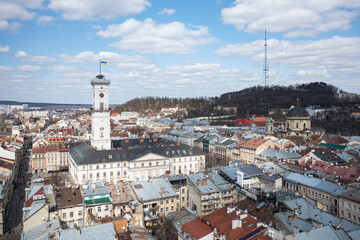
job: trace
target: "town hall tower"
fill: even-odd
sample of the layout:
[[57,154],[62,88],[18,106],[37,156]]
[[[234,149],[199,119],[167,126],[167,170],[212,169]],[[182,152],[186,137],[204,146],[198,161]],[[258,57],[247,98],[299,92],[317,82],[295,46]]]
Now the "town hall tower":
[[111,149],[110,130],[110,119],[109,96],[109,90],[110,80],[106,79],[104,75],[100,74],[95,77],[91,82],[92,87],[93,85],[93,96],[92,119],[92,133],[91,146],[99,150],[107,150]]

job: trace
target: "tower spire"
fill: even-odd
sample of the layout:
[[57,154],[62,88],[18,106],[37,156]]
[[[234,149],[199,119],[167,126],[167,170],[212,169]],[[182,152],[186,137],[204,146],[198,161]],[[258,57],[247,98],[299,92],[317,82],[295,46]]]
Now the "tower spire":
[[262,84],[265,86],[267,86],[268,75],[268,71],[267,54],[267,32],[265,27],[265,41],[264,45],[265,49],[264,56],[263,68],[262,79]]

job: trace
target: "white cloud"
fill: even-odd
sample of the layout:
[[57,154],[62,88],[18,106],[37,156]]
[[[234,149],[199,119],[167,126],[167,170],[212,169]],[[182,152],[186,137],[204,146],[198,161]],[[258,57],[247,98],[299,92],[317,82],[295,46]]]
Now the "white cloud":
[[20,23],[15,21],[16,22],[9,22],[6,20],[1,20],[0,18],[0,32],[17,32],[20,27],[21,27],[21,24]]
[[112,46],[122,50],[131,50],[143,54],[172,54],[177,55],[190,54],[195,52],[194,48],[216,41],[216,39],[209,34],[207,26],[198,26],[191,28],[187,28],[182,22],[174,22],[166,24],[158,24],[152,19],[148,18],[142,22],[131,18],[120,24],[115,24],[109,25],[105,30],[97,32],[97,35],[105,38],[116,37],[120,37],[120,41],[113,43]]
[[11,20],[32,20],[37,14],[31,10],[39,9],[43,8],[42,6],[43,0],[0,0],[0,31],[5,32],[17,32],[21,25],[18,21],[8,21]]
[[[315,81],[332,79],[334,85],[339,85],[339,81],[346,79],[350,81],[357,81],[360,71],[360,62],[356,60],[360,54],[360,37],[343,37],[335,36],[331,38],[314,41],[289,41],[273,39],[268,39],[268,53],[269,65],[274,68],[285,65],[298,71],[291,78],[299,80],[300,78]],[[259,63],[262,62],[264,55],[264,40],[258,40],[249,43],[231,44],[225,46],[216,52],[219,55],[228,57],[232,56],[249,57],[254,61]]]
[[52,22],[53,20],[54,22],[54,18],[52,16],[48,16],[42,15],[41,17],[40,15],[36,21],[37,24],[41,26],[44,26]]
[[40,64],[42,64],[56,62],[57,60],[56,58],[44,56],[32,56],[28,54],[24,51],[19,51],[13,55],[17,58],[21,58],[23,62],[30,62]]
[[36,66],[32,65],[20,65],[22,66],[18,66],[17,69],[17,70],[25,72],[36,72],[42,69],[40,68],[42,67],[35,65]]
[[9,51],[10,49],[10,47],[8,45],[4,46],[3,47],[0,43],[0,53],[4,53]]
[[151,6],[150,2],[146,0],[106,0],[102,1],[94,0],[50,0],[48,7],[52,10],[61,12],[64,19],[73,20],[92,20],[100,18],[106,19],[110,19],[139,13],[143,11],[146,7]]
[[175,9],[172,9],[164,8],[159,12],[157,13],[160,15],[165,15],[169,16],[174,14],[175,13]]
[[145,70],[154,68],[155,66],[151,61],[141,56],[129,56],[111,52],[103,52],[95,53],[91,51],[85,51],[87,52],[82,52],[76,55],[59,54],[59,57],[66,63],[90,64],[98,64],[100,59],[108,62],[108,67],[116,66],[118,69],[125,70],[134,70],[132,69],[141,70]]
[[6,72],[13,71],[13,68],[8,66],[0,66],[0,72]]
[[351,22],[360,14],[360,2],[353,0],[314,0],[310,1],[286,0],[281,1],[269,0],[236,0],[231,7],[222,9],[222,19],[224,23],[233,25],[239,30],[243,30],[247,32],[254,33],[261,32],[266,28],[271,32],[284,32],[286,37],[311,36],[324,32],[335,30],[348,30],[351,26]]

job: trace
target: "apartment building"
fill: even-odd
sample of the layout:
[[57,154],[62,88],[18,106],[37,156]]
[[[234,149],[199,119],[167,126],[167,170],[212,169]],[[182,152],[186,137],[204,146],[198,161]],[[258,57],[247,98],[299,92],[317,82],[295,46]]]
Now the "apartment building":
[[112,216],[112,206],[113,208],[112,199],[108,187],[102,182],[91,183],[82,185],[83,200],[85,207],[84,222],[86,226],[95,224],[100,222],[102,218],[107,218]]
[[338,213],[340,217],[357,224],[360,224],[360,194],[359,196],[360,190],[360,183],[351,183],[353,184],[349,184],[344,192],[340,194],[339,199],[339,209]]
[[259,154],[266,149],[278,147],[276,143],[269,139],[259,138],[254,137],[250,139],[235,146],[233,152],[233,160],[240,160],[245,163],[254,163],[255,161],[255,156]]
[[178,194],[174,190],[169,183],[168,183],[163,179],[154,179],[150,182],[146,181],[136,181],[130,184],[132,188],[143,207],[144,221],[145,227],[154,227],[161,223],[161,217],[164,217],[167,213],[173,212],[177,210],[177,200]]
[[210,213],[221,207],[222,207],[222,202],[221,198],[222,192],[220,188],[216,186],[216,185],[209,176],[205,173],[197,173],[195,174],[187,175],[188,181],[188,195],[189,199],[188,200],[189,207],[201,217],[202,216]]
[[188,194],[187,183],[187,179],[185,176],[181,175],[167,175],[166,177],[168,182],[169,182],[175,191],[178,195],[177,201],[176,202],[176,206],[177,210],[184,209],[186,209],[188,206]]
[[343,185],[312,177],[290,172],[283,173],[283,188],[291,190],[297,192],[315,201],[318,208],[331,213],[338,215],[339,201],[339,197],[346,189],[344,185]]
[[59,189],[56,193],[56,204],[59,218],[64,228],[72,228],[78,226],[83,226],[84,222],[83,220],[84,216],[83,199],[81,191],[78,187],[73,187],[69,188],[63,188]]

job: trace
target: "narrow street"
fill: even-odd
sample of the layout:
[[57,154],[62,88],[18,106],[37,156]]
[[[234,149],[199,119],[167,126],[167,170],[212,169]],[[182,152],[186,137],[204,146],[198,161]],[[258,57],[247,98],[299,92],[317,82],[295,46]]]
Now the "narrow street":
[[21,160],[19,168],[19,172],[16,179],[14,179],[14,185],[13,194],[10,207],[7,214],[4,231],[4,235],[1,239],[20,239],[21,229],[22,211],[23,205],[24,207],[25,190],[27,182],[31,179],[31,173],[29,170],[29,160],[31,156],[29,152],[25,148],[24,154]]

